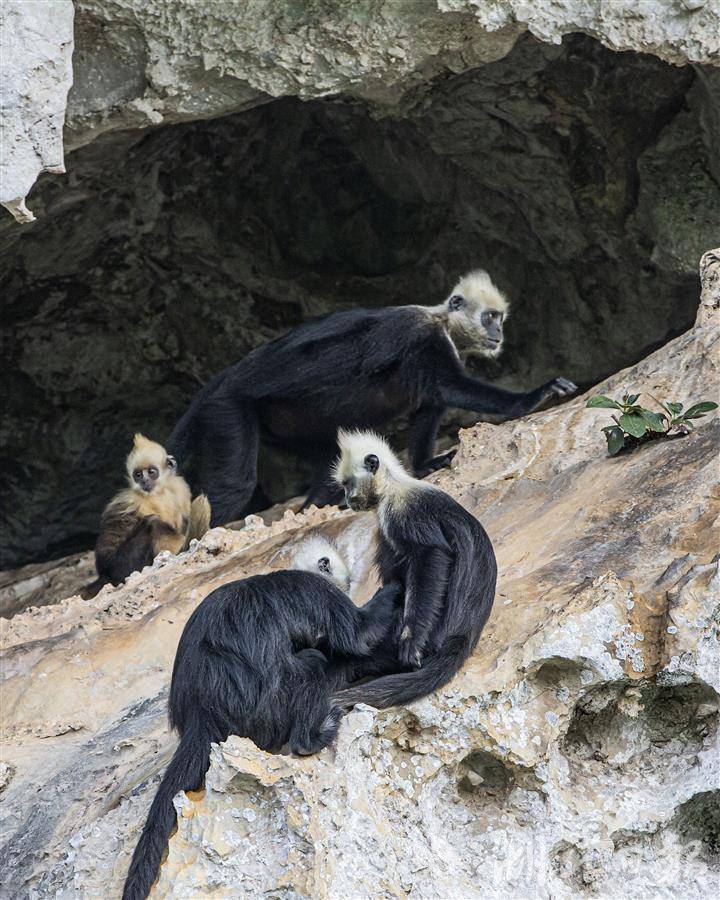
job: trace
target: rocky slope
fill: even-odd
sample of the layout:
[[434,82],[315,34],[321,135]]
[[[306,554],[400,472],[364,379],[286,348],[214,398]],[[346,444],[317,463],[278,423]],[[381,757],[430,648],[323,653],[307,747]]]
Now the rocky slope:
[[[485,424],[464,431],[453,469],[436,475],[437,482],[482,519],[496,546],[501,573],[494,611],[472,661],[447,689],[410,707],[380,713],[360,707],[346,719],[336,748],[310,760],[267,755],[237,737],[214,749],[205,791],[176,800],[180,818],[155,897],[421,897],[713,897],[720,886],[719,617],[717,457],[720,423],[713,415],[689,438],[650,444],[631,454],[609,460],[599,428],[605,414],[586,410],[581,399],[502,427]],[[187,554],[165,559],[86,604],[74,596],[3,620],[3,864],[10,897],[116,897],[141,823],[173,746],[163,714],[178,632],[203,595],[221,582],[282,565],[294,543],[312,526],[334,535],[351,562],[356,603],[371,591],[372,515],[323,510],[265,525],[254,519],[240,532],[215,529]],[[688,400],[717,395],[720,382],[720,248],[703,259],[705,289],[695,328],[601,386],[606,394],[634,391]]]

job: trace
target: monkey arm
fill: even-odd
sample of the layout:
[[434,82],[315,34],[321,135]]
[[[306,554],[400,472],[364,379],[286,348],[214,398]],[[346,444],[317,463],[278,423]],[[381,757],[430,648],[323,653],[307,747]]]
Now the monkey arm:
[[376,676],[391,673],[398,670],[396,639],[402,614],[404,593],[402,584],[398,579],[393,579],[377,591],[373,597],[359,609],[360,628],[358,636],[367,649],[367,655],[345,654],[333,655],[329,662],[327,673],[328,681],[335,687],[344,687],[361,678],[372,675]]
[[392,631],[397,622],[402,609],[404,593],[400,580],[394,579],[381,587],[368,602],[360,608],[361,638],[372,648],[385,639]]
[[528,393],[517,393],[484,383],[458,370],[446,373],[440,384],[440,392],[443,400],[447,405],[480,413],[496,414],[511,418],[525,415],[535,410],[547,400],[555,396],[562,397],[573,393],[578,389],[573,383],[563,378],[557,378]]
[[179,530],[155,514],[145,519],[151,531],[152,551],[152,558],[164,550],[168,550],[174,554],[181,552],[186,545],[188,526],[188,520],[184,517]]
[[453,559],[446,551],[438,547],[418,546],[412,555],[408,564],[404,612],[400,637],[398,658],[403,665],[419,668],[428,639],[444,612],[448,585]]

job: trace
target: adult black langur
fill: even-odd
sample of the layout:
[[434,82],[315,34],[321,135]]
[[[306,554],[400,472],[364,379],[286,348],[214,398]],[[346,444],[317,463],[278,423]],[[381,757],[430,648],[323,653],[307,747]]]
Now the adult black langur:
[[167,445],[189,476],[196,491],[204,490],[210,501],[214,525],[240,517],[252,494],[257,481],[257,460],[260,441],[292,451],[313,463],[314,478],[304,505],[336,502],[340,492],[330,484],[329,471],[337,452],[335,439],[338,427],[383,430],[396,418],[410,414],[409,451],[414,474],[419,478],[449,461],[449,454],[434,457],[435,440],[443,412],[450,406],[508,418],[529,414],[551,397],[572,394],[577,387],[565,378],[557,378],[527,393],[515,393],[483,382],[467,374],[462,361],[474,354],[493,358],[501,352],[508,303],[486,272],[479,270],[462,277],[445,302],[435,306],[408,305],[378,309],[352,309],[307,322],[256,350],[216,376],[197,394],[171,434]]
[[233,734],[250,738],[259,748],[276,753],[287,743],[291,752],[305,756],[319,751],[334,741],[343,713],[331,700],[331,685],[326,676],[328,655],[348,660],[369,654],[374,645],[384,639],[396,615],[399,585],[390,585],[359,610],[333,582],[346,580],[343,571],[332,564],[336,551],[328,542],[315,538],[311,549],[300,547],[296,559],[304,560],[310,571],[278,571],[222,585],[206,597],[188,619],[176,652],[169,697],[169,724],[180,733],[180,742],[164,774],[131,861],[122,900],[144,900],[157,877],[162,857],[176,820],[173,798],[179,791],[200,789],[208,768],[211,743],[223,741]]
[[335,702],[346,709],[359,701],[379,708],[408,703],[441,688],[451,680],[474,650],[491,610],[495,592],[497,569],[492,543],[479,521],[439,488],[410,477],[384,440],[369,432],[339,433],[341,455],[335,469],[335,478],[343,486],[349,506],[355,510],[377,508],[380,534],[376,561],[384,584],[399,580],[404,587],[404,607],[389,649],[385,643],[372,654],[387,657],[388,649],[395,650],[400,666],[414,670],[386,675],[334,693]]

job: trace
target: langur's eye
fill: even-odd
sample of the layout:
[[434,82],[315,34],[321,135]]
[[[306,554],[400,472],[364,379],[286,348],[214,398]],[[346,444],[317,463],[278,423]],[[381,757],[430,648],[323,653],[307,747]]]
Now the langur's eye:
[[448,302],[448,306],[451,311],[454,311],[459,309],[465,305],[465,299],[461,295],[458,294],[451,296]]
[[132,476],[133,474],[133,479],[137,481],[141,479],[142,475],[142,471],[137,469],[133,471]]
[[379,460],[377,456],[373,454],[368,454],[364,459],[364,466],[366,470],[372,474],[374,474],[378,471],[379,465]]
[[320,571],[329,574],[331,570],[330,561],[328,557],[323,557],[318,560],[318,567]]
[[481,315],[481,323],[486,326],[490,324],[495,325],[500,325],[502,322],[502,313],[496,310],[486,310]]
[[172,470],[176,469],[177,465],[177,463],[174,457],[170,456],[168,456],[166,462],[167,468],[171,469]]
[[157,468],[153,467],[149,467],[148,470],[148,474],[151,479],[157,479],[159,473]]

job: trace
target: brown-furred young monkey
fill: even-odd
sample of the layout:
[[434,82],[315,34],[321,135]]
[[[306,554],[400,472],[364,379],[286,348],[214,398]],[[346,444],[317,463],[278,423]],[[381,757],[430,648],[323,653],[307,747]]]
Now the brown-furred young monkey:
[[98,577],[80,593],[87,600],[107,584],[118,585],[130,574],[151,564],[156,556],[165,549],[175,554],[186,549],[191,539],[199,539],[209,527],[211,513],[208,499],[203,494],[192,500],[190,490],[184,478],[178,475],[175,459],[168,455],[164,447],[140,434],[135,434],[133,447],[127,459],[128,488],[119,492],[106,507],[101,518],[100,533],[95,546],[95,558]]

